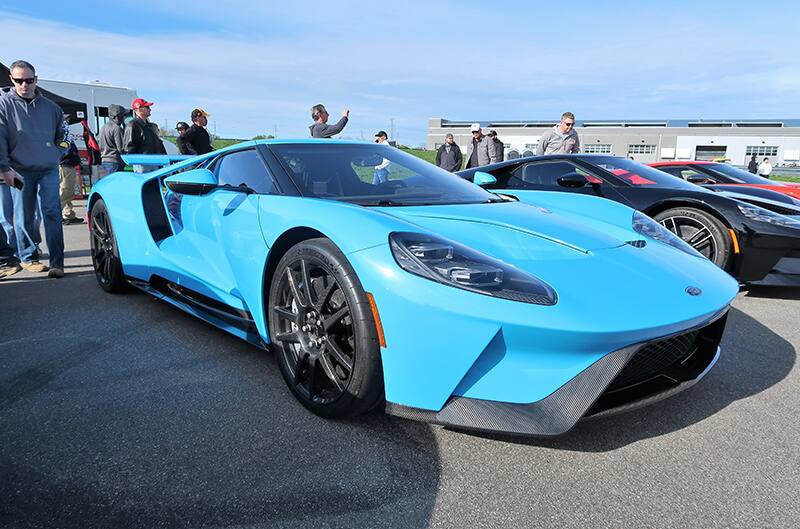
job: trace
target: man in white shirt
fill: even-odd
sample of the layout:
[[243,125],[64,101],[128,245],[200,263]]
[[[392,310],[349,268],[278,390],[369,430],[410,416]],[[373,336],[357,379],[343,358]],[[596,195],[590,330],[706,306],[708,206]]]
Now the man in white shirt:
[[762,162],[758,167],[758,172],[757,170],[758,175],[768,179],[772,171],[772,167],[768,157],[765,157]]
[[[388,168],[390,164],[389,160],[384,157],[382,162],[374,168],[373,184],[376,185],[388,181],[389,172]],[[375,134],[375,143],[388,145],[388,134],[382,130]]]

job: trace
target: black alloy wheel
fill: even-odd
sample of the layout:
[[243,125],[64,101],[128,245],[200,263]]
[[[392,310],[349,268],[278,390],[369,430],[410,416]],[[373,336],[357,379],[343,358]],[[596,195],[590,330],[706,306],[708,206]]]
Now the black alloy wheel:
[[341,251],[328,239],[313,239],[297,244],[284,255],[275,270],[269,297],[269,323],[271,340],[283,375],[290,389],[302,404],[315,413],[330,418],[340,418],[361,414],[376,406],[383,398],[383,378],[377,332],[368,299],[354,271]]
[[660,213],[653,218],[683,240],[722,269],[728,270],[731,259],[731,241],[726,228],[718,219],[703,211],[692,208],[675,208]]
[[91,257],[96,277],[99,284],[105,291],[112,293],[120,293],[128,290],[129,285],[125,279],[111,220],[104,202],[101,198],[92,207],[90,217],[91,224],[90,229],[90,235]]

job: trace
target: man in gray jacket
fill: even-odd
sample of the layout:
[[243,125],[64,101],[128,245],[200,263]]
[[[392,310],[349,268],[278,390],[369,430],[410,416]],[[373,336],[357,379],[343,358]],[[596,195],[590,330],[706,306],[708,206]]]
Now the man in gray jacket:
[[101,163],[106,175],[123,170],[125,165],[122,159],[121,155],[124,149],[124,139],[122,127],[127,111],[124,107],[115,104],[111,104],[108,109],[109,119],[100,130],[99,139],[101,150]]
[[454,143],[454,136],[450,133],[446,133],[445,142],[438,150],[436,156],[436,165],[448,171],[453,172],[460,170],[462,162],[462,154],[459,146]]
[[[40,200],[50,264],[49,277],[59,278],[64,276],[64,244],[59,193],[59,163],[65,149],[61,145],[66,136],[62,109],[55,103],[43,96],[36,87],[37,79],[34,67],[26,61],[15,61],[10,68],[13,86],[3,90],[0,100],[0,174],[7,185],[13,185],[16,179],[23,181],[22,198],[22,209],[25,231],[34,237],[37,194]],[[22,267],[33,272],[43,272],[49,269],[39,262],[40,251],[36,243],[28,239],[23,247],[19,239]]]
[[497,162],[497,156],[494,142],[489,138],[482,134],[482,130],[478,122],[471,125],[471,131],[473,136],[472,140],[468,145],[466,169],[486,165]]
[[580,143],[578,135],[574,130],[575,122],[575,117],[573,113],[569,112],[565,112],[562,116],[560,122],[552,129],[544,133],[540,139],[536,151],[537,155],[561,153],[578,153],[580,150]]
[[343,110],[341,119],[334,125],[327,125],[329,115],[323,104],[316,104],[311,109],[311,115],[314,122],[310,127],[310,133],[312,138],[329,138],[343,130],[349,119],[349,109]]

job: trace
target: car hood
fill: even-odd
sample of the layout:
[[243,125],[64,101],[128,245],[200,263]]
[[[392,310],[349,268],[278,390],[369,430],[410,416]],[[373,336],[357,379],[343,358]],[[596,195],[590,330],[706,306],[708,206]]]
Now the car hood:
[[631,240],[641,238],[633,230],[567,213],[548,207],[543,207],[517,202],[502,203],[379,208],[386,213],[428,229],[440,235],[464,242],[475,238],[489,242],[512,241],[517,240],[526,245],[537,247],[559,246],[563,248],[584,253],[596,250],[620,247]]

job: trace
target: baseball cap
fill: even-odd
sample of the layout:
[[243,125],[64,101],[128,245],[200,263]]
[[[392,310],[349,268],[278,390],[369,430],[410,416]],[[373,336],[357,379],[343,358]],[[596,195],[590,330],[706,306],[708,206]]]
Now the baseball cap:
[[175,127],[176,130],[187,129],[189,128],[189,125],[185,122],[181,122],[183,121],[179,122],[178,122]]
[[153,102],[149,102],[142,98],[137,98],[132,101],[132,102],[131,106],[133,110],[139,109],[142,107],[148,107],[153,105],[154,103]]
[[490,136],[497,136],[497,132],[494,130],[490,130],[488,134]]
[[481,128],[480,124],[476,123],[473,123],[470,128],[470,131],[473,132],[481,130]]
[[387,137],[388,139],[388,135],[385,131],[381,130],[375,134],[375,137],[382,137],[380,136]]
[[193,120],[200,116],[206,117],[206,118],[210,116],[210,114],[203,109],[201,108],[195,108],[191,113],[191,119]]

